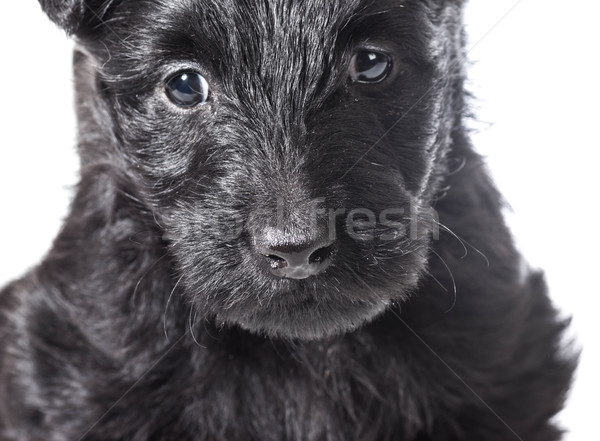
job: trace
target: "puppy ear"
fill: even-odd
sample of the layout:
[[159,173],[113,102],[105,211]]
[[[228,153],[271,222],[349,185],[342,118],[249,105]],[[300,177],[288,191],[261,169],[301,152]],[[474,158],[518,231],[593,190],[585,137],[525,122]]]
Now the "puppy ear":
[[77,34],[91,28],[101,22],[107,11],[115,1],[107,0],[39,0],[42,8],[52,21],[62,28],[69,34]]

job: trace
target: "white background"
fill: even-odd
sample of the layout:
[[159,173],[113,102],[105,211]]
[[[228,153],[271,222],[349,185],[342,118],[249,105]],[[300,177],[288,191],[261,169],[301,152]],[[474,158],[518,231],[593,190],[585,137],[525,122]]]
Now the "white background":
[[[469,38],[470,89],[475,95],[474,105],[477,121],[473,123],[475,145],[487,157],[497,183],[512,207],[509,220],[521,248],[531,263],[546,270],[554,301],[567,314],[574,316],[573,332],[583,350],[582,361],[567,409],[559,418],[569,432],[568,441],[597,440],[596,404],[600,389],[600,347],[597,343],[600,318],[598,200],[600,100],[599,34],[600,4],[589,0],[472,0],[467,9],[466,19]],[[76,178],[75,131],[70,63],[71,42],[46,19],[35,0],[5,1],[0,22],[0,83],[2,98],[0,105],[0,229],[2,248],[0,255],[0,285],[18,276],[38,261],[48,249],[64,217]]]

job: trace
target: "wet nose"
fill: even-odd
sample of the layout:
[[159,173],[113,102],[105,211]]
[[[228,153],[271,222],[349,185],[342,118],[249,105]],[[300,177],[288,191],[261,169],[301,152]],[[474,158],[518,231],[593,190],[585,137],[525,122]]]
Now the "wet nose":
[[258,251],[267,261],[271,271],[276,276],[284,278],[303,279],[321,273],[330,265],[334,251],[334,242],[327,237],[312,239],[300,238],[296,237],[294,240],[282,242],[265,240],[257,240],[257,243],[263,243],[258,247]]

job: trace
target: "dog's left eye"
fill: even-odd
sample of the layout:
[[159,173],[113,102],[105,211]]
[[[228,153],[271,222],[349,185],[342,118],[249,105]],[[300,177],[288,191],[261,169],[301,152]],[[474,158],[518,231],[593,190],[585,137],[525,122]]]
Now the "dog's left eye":
[[392,65],[392,58],[387,54],[372,50],[365,49],[357,51],[352,57],[349,70],[351,80],[360,83],[378,83],[384,80],[389,75]]
[[209,86],[205,78],[201,75],[195,72],[183,72],[174,76],[166,82],[165,90],[168,97],[173,103],[182,108],[190,108],[200,104],[204,104],[207,101],[209,93]]

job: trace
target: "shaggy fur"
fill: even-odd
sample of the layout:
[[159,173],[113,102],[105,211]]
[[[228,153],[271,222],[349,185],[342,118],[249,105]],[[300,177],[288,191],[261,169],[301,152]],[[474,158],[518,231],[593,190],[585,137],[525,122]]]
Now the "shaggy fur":
[[[75,63],[81,180],[66,222],[44,262],[0,293],[0,440],[305,441],[556,441],[562,436],[549,420],[561,409],[575,363],[560,343],[565,326],[548,300],[542,274],[526,269],[501,216],[502,201],[466,134],[461,0],[40,0],[45,12],[76,39]],[[329,268],[303,280],[273,275],[257,245],[271,227],[286,240],[306,240],[326,228],[333,242]],[[178,108],[165,97],[165,81],[181,70],[201,72],[211,88],[208,102],[190,109]],[[394,69],[382,83],[365,84],[349,80],[348,65],[358,47],[392,53]]]

